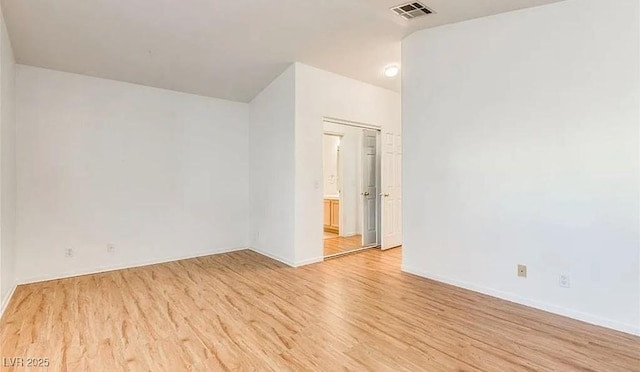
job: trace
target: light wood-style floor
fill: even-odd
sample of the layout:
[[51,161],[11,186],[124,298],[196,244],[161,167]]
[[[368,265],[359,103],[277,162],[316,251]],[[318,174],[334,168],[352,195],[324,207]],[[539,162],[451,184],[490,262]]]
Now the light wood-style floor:
[[324,239],[324,256],[326,257],[332,255],[343,253],[351,251],[362,248],[362,235],[355,235],[348,237],[340,237],[328,238]]
[[18,288],[0,324],[0,353],[4,357],[48,357],[54,371],[103,371],[266,370],[443,371],[640,371],[640,338],[575,321],[400,272],[400,248],[389,251],[370,250],[302,268],[290,268],[250,251],[239,252],[23,286]]
[[339,237],[339,235],[335,233],[331,232],[324,231],[324,239],[334,238]]

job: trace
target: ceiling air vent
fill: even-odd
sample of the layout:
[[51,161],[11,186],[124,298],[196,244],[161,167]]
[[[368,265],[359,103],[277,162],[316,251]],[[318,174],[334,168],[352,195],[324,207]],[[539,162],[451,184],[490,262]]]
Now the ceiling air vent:
[[411,19],[426,15],[434,13],[424,5],[418,2],[410,2],[408,3],[391,8],[391,10],[400,16],[406,19]]

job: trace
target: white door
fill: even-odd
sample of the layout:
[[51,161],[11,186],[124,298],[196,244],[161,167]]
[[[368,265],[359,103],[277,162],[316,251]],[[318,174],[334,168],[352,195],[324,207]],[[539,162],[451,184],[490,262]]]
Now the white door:
[[382,249],[388,249],[402,245],[402,198],[401,189],[402,149],[401,136],[390,132],[385,132],[382,139],[383,145],[382,164],[382,190],[380,194],[382,197]]
[[377,181],[378,177],[377,156],[377,131],[363,129],[363,142],[362,169],[363,173],[362,184],[363,191],[361,192],[363,209],[362,230],[363,228],[362,243],[364,247],[370,246],[378,244],[377,237],[377,208],[378,192]]

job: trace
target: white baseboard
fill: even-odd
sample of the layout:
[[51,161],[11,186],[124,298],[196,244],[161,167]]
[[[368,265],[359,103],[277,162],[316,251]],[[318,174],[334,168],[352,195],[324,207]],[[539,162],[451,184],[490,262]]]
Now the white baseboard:
[[271,254],[260,250],[255,248],[247,248],[254,252],[272,259],[280,262],[288,266],[293,267],[299,267],[325,261],[323,257],[318,257],[294,262],[276,255]]
[[100,267],[94,269],[84,270],[79,270],[70,272],[66,272],[56,275],[48,275],[23,278],[18,278],[18,284],[26,284],[67,278],[79,276],[95,274],[113,271],[153,265],[189,259],[238,251],[248,249],[247,247],[237,247],[197,253],[191,255],[177,256],[155,260],[141,261],[126,265],[119,265]]
[[307,260],[296,261],[295,266],[295,267],[299,267],[317,263],[322,262],[324,261],[324,257],[315,257],[317,258],[305,259]]
[[578,320],[595,325],[604,327],[630,334],[640,336],[640,325],[627,324],[574,310],[551,304],[519,296],[512,293],[502,291],[444,277],[404,265],[401,270],[404,272],[466,289],[519,304],[545,311]]
[[100,267],[94,269],[84,270],[79,270],[53,275],[48,275],[20,278],[18,280],[18,284],[27,284],[40,282],[54,280],[101,273],[119,270],[153,265],[206,256],[228,253],[247,249],[285,264],[291,267],[297,267],[324,261],[322,257],[295,262],[249,247],[238,247],[198,253],[192,255],[176,256],[168,258],[156,260],[141,261],[126,265],[119,265]]
[[18,284],[14,284],[7,294],[2,300],[1,304],[0,305],[0,319],[1,319],[10,301],[14,294]]
[[350,237],[358,235],[362,235],[358,233],[354,231],[355,232],[346,232],[338,235],[341,237]]
[[254,252],[272,259],[280,262],[288,266],[292,267],[296,267],[295,263],[289,260],[283,258],[279,256],[268,253],[252,247],[248,248],[248,249]]

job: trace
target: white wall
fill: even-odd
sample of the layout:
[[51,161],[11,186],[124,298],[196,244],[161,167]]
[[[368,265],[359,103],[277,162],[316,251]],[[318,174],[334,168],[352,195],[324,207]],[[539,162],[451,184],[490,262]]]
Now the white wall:
[[[25,282],[214,253],[248,246],[248,105],[135,85],[19,65],[17,69],[17,202],[18,280]],[[74,249],[73,257],[65,258],[66,248]],[[114,253],[107,252],[107,244],[115,245]]]
[[295,259],[297,266],[322,260],[323,250],[323,224],[322,156],[323,118],[327,117],[381,126],[399,134],[401,122],[400,111],[400,95],[395,92],[364,83],[302,64],[296,62],[295,75],[295,95],[296,109],[295,132]]
[[362,197],[360,194],[362,191],[362,145],[363,129],[332,123],[324,122],[324,132],[335,133],[342,135],[340,143],[340,160],[342,171],[342,176],[341,185],[342,189],[340,211],[342,218],[340,222],[340,235],[345,237],[362,234],[362,212],[361,208]]
[[[295,63],[247,105],[123,83],[25,66],[17,66],[17,201],[18,281],[28,282],[133,266],[225,251],[250,245],[255,250],[293,266],[322,260],[322,117],[334,117],[395,128],[399,127],[400,99],[396,93]],[[310,197],[319,201],[305,212]],[[313,231],[311,240],[304,237],[304,230]],[[73,249],[73,257],[64,257],[67,249]],[[311,145],[311,152],[304,148],[307,142]]]
[[294,246],[294,161],[295,83],[295,65],[292,65],[250,102],[250,136],[248,152],[250,153],[250,189],[251,223],[250,232],[251,246],[254,250],[293,266],[295,265]]
[[0,317],[16,285],[16,195],[15,128],[15,62],[11,45],[2,14],[0,13],[0,115],[0,255]]
[[[640,92],[639,59],[639,6],[637,0],[621,0],[604,3],[596,0],[573,0],[417,32],[403,42],[404,229],[404,270],[627,332],[640,333],[639,232],[639,187],[638,133]],[[560,273],[571,274],[571,288],[560,288],[558,282]],[[516,278],[516,264],[528,264],[528,279]]]

